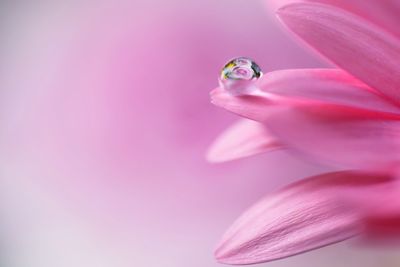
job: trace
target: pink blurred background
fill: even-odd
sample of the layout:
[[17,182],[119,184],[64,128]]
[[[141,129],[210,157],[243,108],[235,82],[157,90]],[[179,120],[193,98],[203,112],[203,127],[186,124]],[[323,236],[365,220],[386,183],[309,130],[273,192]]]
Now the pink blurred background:
[[[217,85],[217,77],[221,67],[227,60],[237,56],[247,56],[255,59],[265,72],[277,69],[326,66],[290,39],[261,0],[148,1],[104,1],[18,1],[0,4],[1,25],[0,64],[0,151],[1,199],[0,203],[1,265],[9,267],[130,267],[134,266],[191,267],[222,266],[213,259],[213,246],[225,230],[241,212],[260,197],[289,182],[327,169],[279,152],[219,165],[207,164],[204,156],[209,145],[217,135],[238,118],[210,105],[207,93]],[[397,266],[387,251],[371,251],[345,243],[265,265],[270,266]]]

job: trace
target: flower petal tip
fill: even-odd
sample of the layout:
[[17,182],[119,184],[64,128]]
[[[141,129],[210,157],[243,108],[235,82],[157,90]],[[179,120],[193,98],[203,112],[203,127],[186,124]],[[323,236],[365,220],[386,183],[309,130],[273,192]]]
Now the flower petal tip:
[[274,246],[265,246],[262,241],[260,242],[256,242],[253,240],[248,240],[247,242],[239,243],[234,239],[229,238],[225,236],[219,244],[214,252],[214,256],[217,262],[224,264],[231,265],[248,265],[264,263],[273,261],[288,257],[299,253],[286,254],[284,249],[281,251],[274,251]]
[[282,6],[275,11],[275,13],[278,17],[285,16],[287,14],[293,13],[292,12],[292,10],[294,6],[298,5],[298,3],[290,3],[288,4],[287,4],[283,6]]
[[248,157],[263,153],[273,151],[284,148],[274,137],[263,124],[254,121],[243,119],[238,121],[224,131],[214,142],[210,147],[206,155],[207,160],[212,163],[220,163]]
[[212,146],[206,153],[206,154],[205,158],[208,163],[212,163],[213,164],[225,162],[227,160],[225,160],[219,155],[214,150]]
[[208,163],[213,164],[218,164],[225,163],[237,160],[237,159],[241,159],[246,157],[246,155],[240,155],[236,156],[235,154],[224,153],[223,151],[219,151],[217,147],[212,146],[207,152],[205,158]]
[[247,253],[244,251],[238,251],[232,248],[233,247],[225,246],[227,245],[224,241],[214,252],[214,256],[217,261],[218,262],[222,264],[235,265],[244,265],[255,264],[265,262],[269,260],[267,260],[261,261],[257,260],[252,257],[251,253]]
[[218,262],[224,264],[233,264],[229,259],[229,255],[228,257],[226,251],[223,250],[223,247],[217,247],[217,248],[214,252],[214,257],[217,261]]

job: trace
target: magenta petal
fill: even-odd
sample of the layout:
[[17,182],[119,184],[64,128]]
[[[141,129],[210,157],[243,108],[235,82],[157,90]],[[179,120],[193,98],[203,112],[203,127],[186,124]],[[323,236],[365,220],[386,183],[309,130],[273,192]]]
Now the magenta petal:
[[245,119],[242,119],[234,124],[226,130],[217,138],[208,151],[207,158],[210,162],[223,162],[246,157],[257,154],[282,148],[282,147],[278,142],[269,132],[265,126],[261,123]]
[[364,241],[370,244],[386,245],[395,244],[400,245],[400,201],[399,197],[400,189],[400,181],[397,176],[393,181],[386,184],[369,192],[365,192],[364,199],[359,198],[358,200],[360,205],[367,202],[369,206],[368,211],[364,219],[365,229],[365,233],[361,241]]
[[395,34],[399,36],[400,34],[400,26],[399,28],[400,18],[399,14],[400,10],[400,2],[397,0],[350,0],[315,0],[322,3],[331,4],[341,8],[345,9],[366,19],[372,22],[381,27],[381,29]]
[[211,101],[216,105],[247,118],[263,122],[270,116],[277,107],[291,105],[330,105],[331,108],[338,107],[345,107],[354,108],[367,111],[376,111],[396,114],[400,110],[397,105],[392,104],[382,97],[376,92],[367,86],[341,70],[331,69],[299,69],[297,70],[289,70],[277,71],[265,74],[259,81],[258,85],[262,91],[260,93],[252,95],[234,96],[230,94],[222,88],[218,88],[211,92]]
[[400,27],[398,26],[400,22],[400,2],[397,0],[329,0],[267,0],[267,4],[271,6],[273,10],[281,7],[290,3],[299,2],[312,2],[329,4],[343,9],[358,15],[372,22],[381,27],[381,29],[395,34],[400,36]]
[[389,168],[400,162],[400,122],[398,118],[393,118],[381,116],[375,113],[359,113],[352,110],[341,110],[336,109],[332,111],[327,106],[282,107],[266,120],[268,127],[277,137],[283,143],[290,147],[311,155],[315,159],[329,161],[353,168]]
[[291,100],[304,102],[329,104],[339,106],[356,108],[373,111],[379,111],[393,113],[398,113],[400,110],[399,106],[391,103],[383,96],[379,93],[340,69],[297,69],[295,70],[285,70],[268,73],[259,81],[259,86],[264,92],[278,96],[286,97]]
[[259,85],[263,91],[255,95],[249,95],[236,97],[219,88],[211,93],[212,103],[245,117],[265,123],[270,131],[278,138],[281,143],[319,159],[325,160],[351,167],[385,167],[400,161],[400,118],[398,107],[386,101],[375,92],[342,71],[325,69],[327,70],[293,70],[268,73],[260,80]]
[[393,36],[384,32],[378,27],[357,16],[338,8],[322,4],[310,3],[297,3],[285,6],[278,11],[278,15],[288,28],[334,63],[340,67],[379,91],[398,102],[400,101],[400,41]]
[[400,244],[400,214],[384,217],[377,217],[367,218],[365,221],[365,235],[363,235],[361,241],[366,244],[391,245],[395,244],[398,245]]
[[[383,188],[388,188],[384,185],[392,179],[386,175],[379,175],[351,172],[338,172],[313,177],[291,185],[276,193],[266,197],[257,203],[242,215],[227,231],[216,250],[215,255],[220,262],[230,264],[250,264],[264,262],[286,257],[347,239],[363,231],[363,219],[370,202],[365,196],[369,192],[375,192]],[[361,205],[361,198],[366,206]]]

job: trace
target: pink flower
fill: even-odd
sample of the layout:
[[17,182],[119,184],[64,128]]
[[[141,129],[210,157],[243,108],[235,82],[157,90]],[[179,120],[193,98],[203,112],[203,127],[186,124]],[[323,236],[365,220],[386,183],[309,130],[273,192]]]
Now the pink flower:
[[346,239],[359,234],[392,234],[399,230],[400,202],[398,196],[400,189],[395,169],[400,160],[400,32],[398,27],[400,6],[399,1],[349,1],[322,0],[318,1],[270,1],[275,5],[281,6],[277,13],[279,18],[290,30],[340,69],[306,69],[277,71],[265,74],[256,84],[262,91],[252,94],[234,96],[222,88],[215,89],[211,94],[212,101],[215,105],[257,122],[241,121],[223,134],[210,149],[208,159],[215,162],[240,158],[277,149],[285,149],[318,160],[338,164],[352,170],[319,175],[291,185],[265,198],[244,213],[226,233],[216,250],[216,257],[220,262],[232,264],[249,264],[263,262],[290,256]]

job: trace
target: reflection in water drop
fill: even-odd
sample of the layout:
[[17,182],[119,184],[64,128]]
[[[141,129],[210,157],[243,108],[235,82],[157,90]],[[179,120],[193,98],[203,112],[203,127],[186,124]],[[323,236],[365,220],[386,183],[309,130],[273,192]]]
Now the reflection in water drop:
[[241,95],[249,93],[257,89],[255,85],[255,81],[256,81],[262,76],[262,72],[259,66],[252,60],[248,58],[244,57],[240,57],[232,60],[227,63],[223,68],[219,80],[221,88],[222,87],[234,95]]

